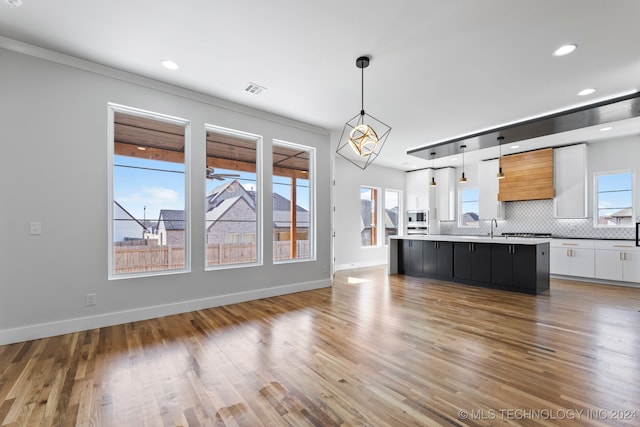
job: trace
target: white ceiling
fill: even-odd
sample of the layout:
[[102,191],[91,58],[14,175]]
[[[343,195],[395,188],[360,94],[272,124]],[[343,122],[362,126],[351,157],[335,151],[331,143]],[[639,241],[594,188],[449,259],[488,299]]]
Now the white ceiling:
[[[391,134],[376,164],[407,170],[430,165],[430,161],[407,155],[407,150],[482,130],[640,90],[640,52],[636,28],[640,15],[640,0],[565,0],[332,0],[312,1],[296,0],[178,1],[156,0],[22,0],[22,6],[14,8],[0,0],[0,35],[274,113],[340,132],[345,122],[360,111],[360,71],[354,61],[360,55],[371,55],[371,64],[364,72],[364,110],[392,127]],[[608,137],[640,132],[637,120],[632,120],[609,132]],[[576,43],[579,47],[573,54],[563,57],[552,57],[553,50],[566,43]],[[242,90],[249,81],[267,88],[259,97]],[[589,140],[603,136],[597,130],[563,138]],[[165,59],[173,59],[181,67],[173,72],[159,65]],[[577,93],[588,86],[598,89],[593,95],[578,98]],[[550,142],[537,141],[538,145],[557,144],[558,137]],[[467,160],[472,162],[474,153],[467,153]]]

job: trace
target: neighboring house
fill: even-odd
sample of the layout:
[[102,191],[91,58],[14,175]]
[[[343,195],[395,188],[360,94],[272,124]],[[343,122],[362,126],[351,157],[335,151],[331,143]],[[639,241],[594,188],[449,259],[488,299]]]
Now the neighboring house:
[[384,210],[385,236],[393,235],[397,235],[398,229],[398,207],[393,208]]
[[256,212],[252,205],[242,195],[230,198],[225,198],[215,207],[206,213],[206,240],[207,244],[242,243],[255,243],[256,239]]
[[632,208],[626,208],[605,217],[605,224],[610,225],[632,225],[633,223],[632,212]]
[[[273,193],[273,241],[290,241],[291,209],[291,201],[277,193]],[[309,222],[309,211],[298,205],[296,207],[296,229],[297,231],[296,240],[308,240]]]
[[185,244],[185,215],[184,210],[168,210],[164,209],[160,211],[157,228],[157,233],[159,237],[159,245],[175,245],[180,246]]
[[[363,245],[370,245],[372,241],[372,233],[371,200],[360,200],[361,204],[360,226],[361,236],[361,241]],[[383,218],[385,230],[385,237],[391,235],[397,235],[398,223],[398,208],[395,207],[391,209],[386,209],[383,213],[384,217]]]
[[248,191],[236,180],[234,180],[216,187],[212,190],[207,197],[207,212],[219,205],[224,200],[236,197],[243,197],[247,203],[255,210],[255,191]]
[[467,212],[463,214],[462,220],[462,224],[465,225],[478,225],[479,223],[479,216],[477,213],[473,212]]
[[214,188],[207,197],[206,228],[206,241],[208,245],[215,244],[256,243],[256,229],[255,192],[249,192],[236,179]]
[[[236,179],[215,188],[207,195],[206,230],[206,243],[211,244],[255,243],[256,239],[256,193],[245,189]],[[166,244],[179,245],[184,244],[184,210],[161,210],[157,228],[157,232],[160,237],[160,244]],[[290,200],[274,192],[273,197],[273,241],[290,241]],[[298,205],[296,209],[297,219],[297,240],[308,240],[309,220],[309,211]]]
[[114,201],[114,223],[113,238],[115,243],[119,243],[127,241],[140,240],[144,238],[145,227],[143,223],[137,220],[121,205],[118,202]]

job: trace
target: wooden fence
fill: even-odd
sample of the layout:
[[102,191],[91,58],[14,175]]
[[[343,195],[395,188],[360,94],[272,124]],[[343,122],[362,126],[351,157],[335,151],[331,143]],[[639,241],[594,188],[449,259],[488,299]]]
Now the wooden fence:
[[[114,249],[114,274],[122,274],[140,272],[180,269],[185,267],[185,255],[184,246],[119,246]],[[208,245],[206,249],[206,259],[207,266],[256,262],[256,247],[254,243],[245,244],[216,244]],[[282,260],[290,258],[290,242],[286,241],[273,242],[273,260]],[[309,241],[297,241],[297,258],[309,258]]]
[[117,274],[152,271],[179,269],[184,268],[185,264],[185,255],[184,246],[121,246],[114,249],[114,273]]
[[255,243],[248,243],[246,244],[211,244],[207,245],[206,254],[206,260],[207,266],[241,263],[251,263],[256,261],[256,247]]
[[[278,241],[273,243],[273,260],[279,260],[290,259],[291,255],[290,246],[291,242],[287,241]],[[309,258],[309,240],[297,240],[296,243],[297,258],[300,259]]]

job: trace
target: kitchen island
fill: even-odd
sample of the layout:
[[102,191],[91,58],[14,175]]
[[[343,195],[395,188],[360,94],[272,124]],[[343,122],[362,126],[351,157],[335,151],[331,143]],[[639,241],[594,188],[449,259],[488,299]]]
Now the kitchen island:
[[391,236],[389,243],[389,274],[403,274],[413,276],[431,278],[465,284],[532,294],[539,294],[549,289],[550,244],[548,239],[513,238],[480,236],[428,235],[412,235],[408,236]]

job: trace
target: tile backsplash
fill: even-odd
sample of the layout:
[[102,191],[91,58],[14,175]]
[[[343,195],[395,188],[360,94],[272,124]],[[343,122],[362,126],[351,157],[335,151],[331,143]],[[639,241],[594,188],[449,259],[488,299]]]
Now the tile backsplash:
[[[553,200],[542,200],[511,202],[505,202],[505,220],[498,220],[498,227],[494,231],[498,236],[502,233],[517,233],[521,232],[534,233],[550,233],[554,236],[561,237],[589,238],[600,239],[635,239],[635,228],[593,228],[593,218],[577,219],[558,219],[553,217]],[[440,228],[440,234],[463,235],[487,235],[490,231],[490,222],[480,220],[480,228],[459,228],[456,221],[441,221]]]

